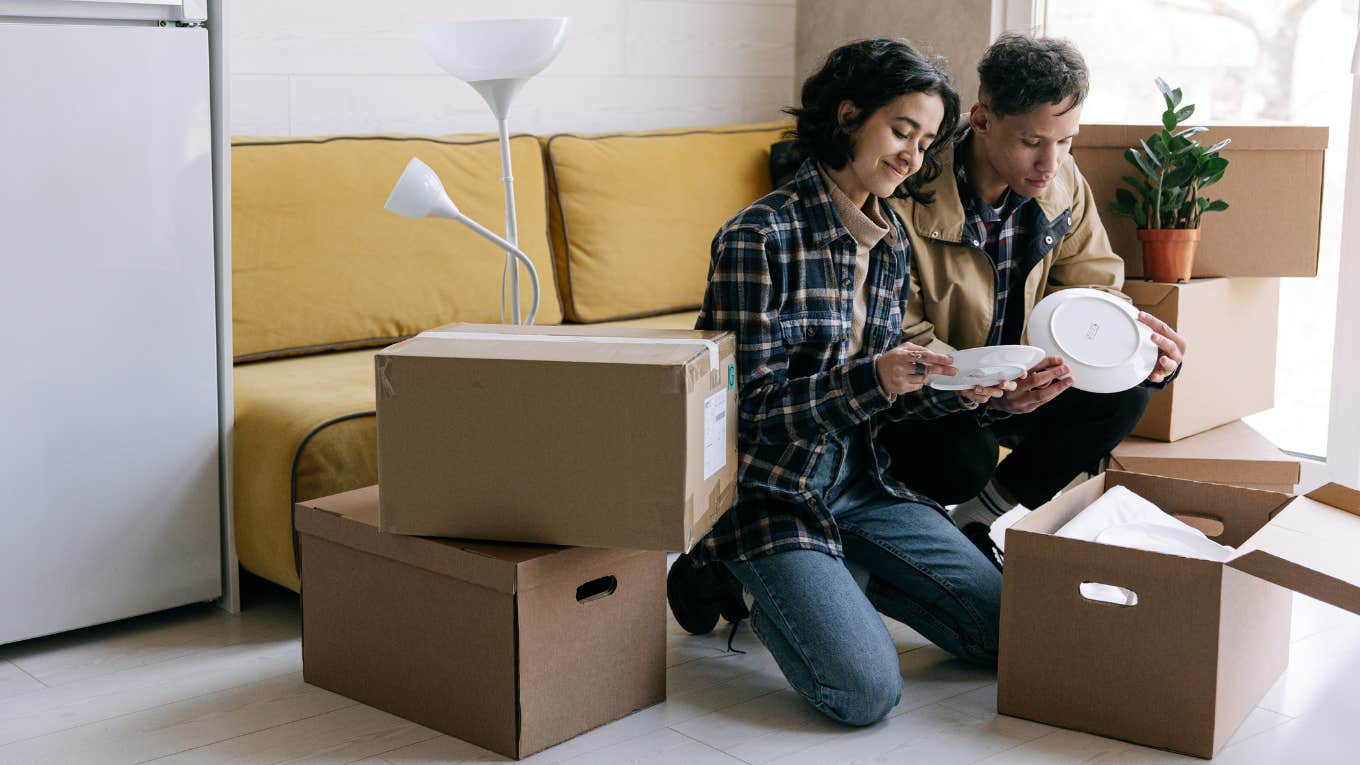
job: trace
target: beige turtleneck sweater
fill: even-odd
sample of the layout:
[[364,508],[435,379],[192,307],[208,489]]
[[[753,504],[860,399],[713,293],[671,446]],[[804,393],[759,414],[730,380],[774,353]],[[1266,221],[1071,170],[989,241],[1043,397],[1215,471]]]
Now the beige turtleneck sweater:
[[871,249],[890,233],[890,228],[883,215],[879,201],[874,195],[870,194],[862,207],[857,207],[837,185],[824,168],[819,167],[824,182],[829,190],[833,205],[839,218],[856,242],[855,264],[852,291],[852,322],[847,356],[853,358],[862,350],[864,329],[866,321],[868,293],[867,278]]

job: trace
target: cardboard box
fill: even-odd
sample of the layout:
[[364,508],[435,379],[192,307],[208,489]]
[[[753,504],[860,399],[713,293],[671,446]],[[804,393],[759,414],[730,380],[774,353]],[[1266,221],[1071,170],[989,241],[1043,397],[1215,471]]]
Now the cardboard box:
[[1291,494],[1300,479],[1301,466],[1298,459],[1286,454],[1253,428],[1241,421],[1236,421],[1172,443],[1131,437],[1115,447],[1111,454],[1110,467],[1126,471],[1232,485]]
[[397,533],[631,549],[687,551],[734,501],[736,488],[737,395],[734,338],[730,333],[575,326],[541,327],[453,324],[382,350],[376,357],[378,438],[383,530]]
[[297,504],[295,515],[301,554],[303,680],[510,757],[523,757],[665,699],[665,554],[658,552],[479,543],[384,534],[378,530],[379,495],[376,486]]
[[[1042,506],[1006,530],[997,708],[1001,713],[1207,758],[1215,755],[1285,669],[1288,661],[1292,595],[1284,587],[1360,613],[1360,516],[1360,492],[1333,484],[1301,497],[1221,485],[1109,470]],[[1121,484],[1174,515],[1217,518],[1225,528],[1218,541],[1238,548],[1234,559],[1219,563],[1058,537],[1053,534],[1107,489]],[[1085,599],[1079,589],[1082,583],[1104,583],[1132,590],[1138,597],[1135,605],[1121,606]]]
[[1166,322],[1189,342],[1183,370],[1171,386],[1153,394],[1147,410],[1131,435],[1166,441],[1178,440],[1274,407],[1276,354],[1279,310],[1279,281],[1275,279],[1202,279],[1179,285],[1127,280],[1123,289],[1137,307]]
[[[1229,137],[1233,142],[1221,154],[1231,162],[1221,182],[1205,190],[1206,197],[1226,199],[1230,206],[1227,211],[1205,214],[1193,272],[1194,277],[1235,276],[1244,277],[1317,276],[1318,264],[1324,160],[1329,133],[1327,127],[1215,125],[1198,138],[1204,146]],[[1137,175],[1137,170],[1124,159],[1124,151],[1160,128],[1151,126],[1083,125],[1073,147],[1073,157],[1091,186],[1114,250],[1125,259],[1128,276],[1142,276],[1142,255],[1134,221],[1107,211],[1124,175]]]

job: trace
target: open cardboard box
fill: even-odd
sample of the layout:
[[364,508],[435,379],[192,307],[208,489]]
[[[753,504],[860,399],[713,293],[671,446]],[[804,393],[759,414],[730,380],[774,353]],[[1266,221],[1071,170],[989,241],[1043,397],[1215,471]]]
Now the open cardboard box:
[[382,530],[393,533],[597,547],[681,551],[690,549],[734,502],[737,480],[737,401],[734,334],[724,332],[573,326],[522,326],[451,324],[389,347],[376,354],[377,431]]
[[486,543],[385,534],[378,530],[379,495],[375,486],[297,504],[295,515],[301,552],[303,680],[510,757],[523,757],[665,699],[665,554],[661,552]]
[[[1219,750],[1288,665],[1292,590],[1358,613],[1360,605],[1360,492],[1333,483],[1300,497],[1236,487],[1111,470],[1067,491],[1007,529],[997,706],[1000,713],[1208,758]],[[1173,515],[1217,521],[1223,526],[1215,541],[1238,548],[1232,560],[1220,563],[1054,536],[1054,532],[1115,485],[1122,485]],[[1124,607],[1087,599],[1079,591],[1083,583],[1109,584],[1135,592],[1138,603]]]

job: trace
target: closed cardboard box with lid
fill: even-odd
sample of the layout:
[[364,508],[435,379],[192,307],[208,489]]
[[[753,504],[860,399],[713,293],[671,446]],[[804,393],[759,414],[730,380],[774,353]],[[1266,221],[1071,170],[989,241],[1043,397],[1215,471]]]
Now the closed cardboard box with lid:
[[665,553],[485,543],[384,534],[378,530],[379,489],[371,487],[298,504],[296,511],[301,563],[304,680],[510,757],[522,757],[665,699]]
[[[1201,241],[1194,262],[1193,277],[1238,276],[1247,277],[1316,276],[1318,265],[1324,157],[1329,135],[1326,127],[1270,125],[1215,125],[1197,139],[1206,146],[1228,137],[1232,142],[1221,154],[1231,161],[1221,182],[1204,190],[1204,195],[1229,201],[1229,210],[1203,215]],[[1090,185],[1115,252],[1124,257],[1128,276],[1142,276],[1141,248],[1133,220],[1109,212],[1109,204],[1122,184],[1121,175],[1137,175],[1137,170],[1124,159],[1124,151],[1161,128],[1152,126],[1083,125],[1072,149],[1073,156]]]
[[[1293,590],[1358,613],[1360,605],[1360,491],[1332,484],[1300,497],[1229,486],[1108,470],[1033,511],[1006,531],[997,709],[1001,713],[1207,758],[1220,749],[1287,667]],[[1237,548],[1225,563],[1057,537],[1054,533],[1113,486],[1124,486],[1176,517],[1216,520],[1223,528],[1214,541]],[[1115,605],[1083,596],[1081,586],[1090,582],[1128,589],[1136,597],[1132,605]]]
[[1168,388],[1152,393],[1148,408],[1131,435],[1165,441],[1178,440],[1274,407],[1276,357],[1279,308],[1279,279],[1193,279],[1183,285],[1126,280],[1123,289],[1137,307],[1166,322],[1189,342],[1183,370]]
[[377,421],[383,530],[398,533],[570,545],[680,551],[689,549],[731,504],[736,492],[737,381],[734,338],[730,333],[570,326],[548,327],[454,324],[389,347],[376,355]]
[[1236,421],[1172,443],[1130,437],[1115,447],[1111,454],[1110,467],[1120,470],[1290,493],[1299,481],[1301,468],[1299,460],[1283,452],[1266,438],[1244,422]]

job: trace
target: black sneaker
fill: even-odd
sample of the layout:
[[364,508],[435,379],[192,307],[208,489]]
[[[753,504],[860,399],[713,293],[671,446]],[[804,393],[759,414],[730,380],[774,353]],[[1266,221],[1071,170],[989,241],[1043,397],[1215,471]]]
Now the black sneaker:
[[733,624],[750,617],[744,602],[740,583],[721,562],[701,566],[689,554],[681,554],[669,570],[667,578],[667,599],[677,623],[689,633],[698,635],[712,632],[720,616]]
[[1004,557],[1003,552],[999,549],[991,538],[989,526],[980,522],[971,522],[965,524],[960,530],[967,539],[991,562],[995,565],[998,571],[1002,570]]

